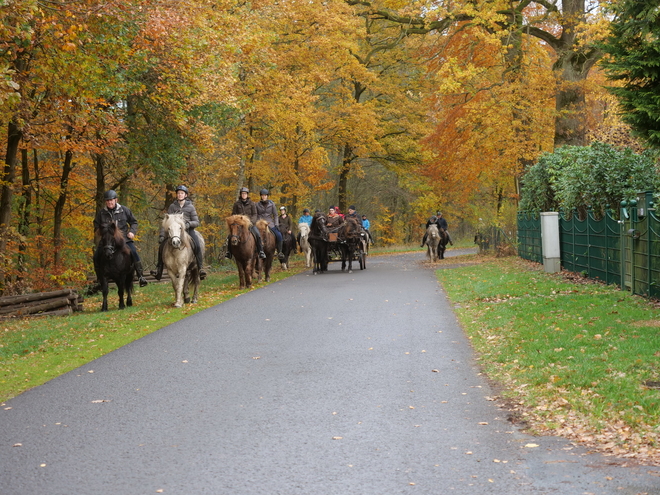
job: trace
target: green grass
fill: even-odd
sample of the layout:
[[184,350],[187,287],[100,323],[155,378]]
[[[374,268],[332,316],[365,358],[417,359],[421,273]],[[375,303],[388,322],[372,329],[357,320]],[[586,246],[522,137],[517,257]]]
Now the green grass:
[[[93,360],[154,331],[246,291],[239,291],[236,270],[212,273],[202,282],[198,304],[185,306],[177,309],[173,307],[174,295],[171,283],[150,284],[144,288],[137,288],[133,297],[134,306],[121,311],[117,309],[118,299],[116,291],[111,291],[108,300],[110,312],[100,313],[102,297],[98,295],[86,298],[83,312],[66,317],[39,317],[20,319],[0,319],[0,401],[6,400]],[[277,261],[271,274],[271,283],[305,270],[304,262],[296,259],[288,272],[282,272]],[[263,283],[252,286],[260,287]]]
[[518,408],[536,432],[557,432],[581,440],[607,446],[607,450],[618,454],[634,452],[639,457],[658,456],[660,445],[660,390],[644,386],[649,382],[660,382],[660,309],[651,302],[609,286],[568,279],[558,274],[545,274],[540,266],[515,258],[491,259],[455,269],[437,271],[438,277],[447,292],[487,374],[503,387],[502,395]]

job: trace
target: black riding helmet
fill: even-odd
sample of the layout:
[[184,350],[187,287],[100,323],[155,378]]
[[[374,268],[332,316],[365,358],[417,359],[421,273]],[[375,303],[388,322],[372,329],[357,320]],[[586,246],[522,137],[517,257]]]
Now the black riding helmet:
[[189,193],[188,188],[184,185],[180,185],[176,187],[175,192],[175,193],[179,191],[184,191],[186,194],[187,196]]
[[249,195],[249,189],[246,187],[242,187],[239,192],[239,195],[244,192],[248,193]]
[[113,190],[108,190],[108,191],[104,193],[104,200],[108,200],[117,199],[117,193]]
[[269,193],[268,189],[264,188],[262,190],[261,188],[260,195],[269,195]]

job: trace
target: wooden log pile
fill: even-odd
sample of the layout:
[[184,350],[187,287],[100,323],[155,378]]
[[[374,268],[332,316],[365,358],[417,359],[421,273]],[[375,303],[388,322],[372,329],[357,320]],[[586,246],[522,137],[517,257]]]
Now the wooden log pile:
[[62,289],[62,290],[22,295],[0,297],[0,317],[46,316],[44,315],[57,316],[69,315],[75,311],[82,311],[83,296],[78,295],[73,289]]

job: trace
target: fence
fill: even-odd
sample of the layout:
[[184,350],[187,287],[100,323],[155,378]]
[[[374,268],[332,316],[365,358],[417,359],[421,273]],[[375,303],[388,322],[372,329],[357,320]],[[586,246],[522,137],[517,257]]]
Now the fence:
[[[568,218],[563,212],[559,216],[559,224],[561,264],[565,270],[581,273],[590,278],[601,280],[609,284],[615,284],[635,294],[651,297],[660,297],[660,220],[652,209],[639,208],[634,201],[629,204],[624,203],[620,210],[620,218],[616,219],[614,211],[607,211],[602,218],[596,218],[593,212],[588,212],[586,218],[581,220],[575,213]],[[518,213],[518,256],[536,262],[543,262],[541,239],[541,223],[538,215],[522,212]]]

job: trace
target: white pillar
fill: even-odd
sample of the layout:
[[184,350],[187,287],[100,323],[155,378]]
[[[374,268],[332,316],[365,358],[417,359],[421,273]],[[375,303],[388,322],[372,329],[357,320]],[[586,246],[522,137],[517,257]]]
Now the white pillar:
[[540,212],[541,222],[541,234],[542,246],[543,264],[545,272],[554,273],[561,271],[561,261],[559,235],[559,216],[558,212]]

